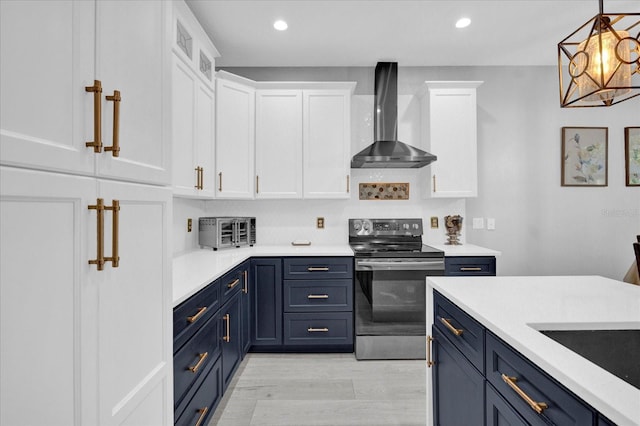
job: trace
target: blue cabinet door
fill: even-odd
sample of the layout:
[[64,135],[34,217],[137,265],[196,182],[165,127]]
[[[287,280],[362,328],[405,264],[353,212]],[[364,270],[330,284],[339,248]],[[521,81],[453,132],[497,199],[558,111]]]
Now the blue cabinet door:
[[282,314],[283,310],[282,301],[282,260],[278,258],[256,258],[251,260],[250,282],[251,306],[251,338],[252,350],[261,350],[276,349],[283,344],[283,335]]
[[506,402],[490,384],[486,381],[486,426],[528,426],[528,425],[510,404]]
[[433,387],[434,425],[439,426],[464,425],[484,425],[484,395],[485,389],[483,376],[448,339],[434,325],[432,332],[434,337],[433,346],[433,359],[435,363],[432,371],[433,377]]
[[251,346],[251,298],[249,273],[250,267],[250,262],[246,261],[240,267],[242,274],[241,305],[241,328],[242,354],[243,358]]
[[237,293],[220,309],[219,316],[222,327],[222,363],[223,385],[223,392],[226,390],[242,358],[241,325],[241,305],[240,293]]

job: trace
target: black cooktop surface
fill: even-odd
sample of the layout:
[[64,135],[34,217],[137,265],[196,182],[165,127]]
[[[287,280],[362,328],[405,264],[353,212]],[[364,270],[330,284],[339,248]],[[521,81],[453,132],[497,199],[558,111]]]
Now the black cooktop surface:
[[375,243],[351,243],[350,245],[357,257],[444,257],[444,251],[435,248],[424,244],[397,244]]

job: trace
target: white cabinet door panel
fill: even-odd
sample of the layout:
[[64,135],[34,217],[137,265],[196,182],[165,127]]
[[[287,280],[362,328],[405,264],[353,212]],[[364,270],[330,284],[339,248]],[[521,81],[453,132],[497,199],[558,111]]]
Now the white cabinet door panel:
[[195,169],[194,125],[195,121],[194,115],[195,111],[195,92],[197,84],[197,79],[181,59],[173,57],[173,82],[172,86],[173,96],[172,104],[173,110],[172,137],[173,161],[173,186],[176,193],[182,195],[193,195],[198,191],[195,187],[197,182],[197,173]]
[[215,96],[213,91],[208,87],[202,83],[197,86],[196,93],[195,141],[196,165],[202,168],[202,189],[198,190],[198,195],[210,198],[215,197],[215,185],[216,181],[215,176],[214,148],[215,144]]

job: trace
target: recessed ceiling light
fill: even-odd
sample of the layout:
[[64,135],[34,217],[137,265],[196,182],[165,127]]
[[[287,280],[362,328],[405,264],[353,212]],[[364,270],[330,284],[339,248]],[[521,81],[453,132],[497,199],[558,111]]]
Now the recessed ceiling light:
[[457,29],[458,28],[464,28],[470,25],[471,21],[469,18],[463,17],[458,20],[455,25]]
[[273,26],[276,30],[283,31],[287,29],[288,28],[288,24],[283,20],[278,20],[274,22]]

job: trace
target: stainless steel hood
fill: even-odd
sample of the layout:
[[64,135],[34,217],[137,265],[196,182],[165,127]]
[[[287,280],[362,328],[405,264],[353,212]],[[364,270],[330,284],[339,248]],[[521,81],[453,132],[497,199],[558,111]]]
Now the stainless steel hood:
[[375,71],[374,142],[352,158],[351,168],[421,168],[437,160],[436,156],[406,144],[397,140],[397,62],[379,62],[376,66]]

